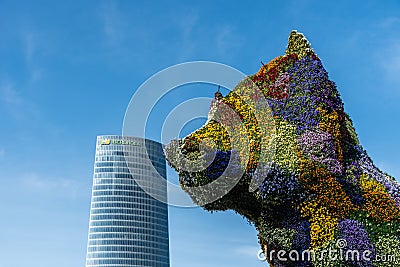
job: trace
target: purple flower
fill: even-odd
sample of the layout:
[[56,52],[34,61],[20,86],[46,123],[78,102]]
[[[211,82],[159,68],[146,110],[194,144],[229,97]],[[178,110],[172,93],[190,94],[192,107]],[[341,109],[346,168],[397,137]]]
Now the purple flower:
[[342,174],[342,166],[338,160],[336,154],[334,146],[334,140],[330,134],[319,130],[315,131],[306,130],[298,139],[298,144],[300,149],[304,152],[305,156],[309,158],[313,161],[320,163],[324,166],[331,172],[335,174]]
[[[346,255],[346,252],[350,250],[354,251],[358,251],[360,255],[358,262],[355,257],[354,262],[351,258],[347,259],[353,263],[357,266],[372,266],[373,255],[375,255],[375,247],[371,242],[367,232],[364,228],[363,224],[357,221],[348,219],[345,219],[340,221],[338,225],[339,233],[338,238],[346,241],[346,245],[343,249],[344,251],[344,255]],[[371,261],[366,261],[361,255],[366,251],[370,251],[372,256],[371,257]]]
[[[269,104],[272,110],[274,116],[278,116],[284,119],[296,124],[298,134],[307,129],[311,129],[317,126],[320,120],[320,115],[316,108],[320,107],[329,112],[335,110],[340,110],[344,108],[337,89],[334,83],[328,79],[328,75],[319,60],[309,57],[305,57],[300,60],[296,61],[295,64],[288,69],[287,73],[281,74],[273,86],[284,87],[288,94],[288,98],[279,100],[270,100]],[[284,83],[289,79],[284,75],[290,75],[290,80],[289,84]]]
[[299,190],[300,186],[297,176],[295,173],[282,169],[275,164],[269,168],[269,172],[264,181],[260,187],[260,191],[263,199],[269,199],[279,197],[280,201],[291,199],[299,195],[295,193]]

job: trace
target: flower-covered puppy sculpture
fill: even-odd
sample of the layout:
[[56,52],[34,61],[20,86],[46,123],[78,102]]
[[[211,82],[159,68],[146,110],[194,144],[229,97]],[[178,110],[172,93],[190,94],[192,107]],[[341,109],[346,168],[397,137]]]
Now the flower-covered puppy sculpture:
[[[338,91],[319,59],[303,35],[294,31],[290,35],[286,52],[260,68],[258,72],[238,84],[236,88],[224,97],[218,92],[210,108],[209,120],[204,126],[181,140],[173,140],[165,149],[167,160],[179,174],[181,187],[189,193],[194,201],[210,211],[233,210],[243,216],[257,228],[259,241],[270,266],[400,266],[400,185],[395,179],[377,168],[360,144],[350,117],[346,114]],[[190,161],[202,158],[205,166],[190,169],[186,168]],[[221,175],[225,177],[217,186],[206,188],[208,184],[218,181]],[[235,130],[229,129],[229,123],[234,124],[237,120],[241,126]],[[230,178],[236,179],[232,186],[225,187]],[[201,186],[204,194],[192,193]],[[205,196],[217,196],[209,201],[203,201]],[[274,130],[263,131],[262,125],[266,125]],[[264,137],[263,132],[271,133]],[[265,101],[257,102],[262,97]]]

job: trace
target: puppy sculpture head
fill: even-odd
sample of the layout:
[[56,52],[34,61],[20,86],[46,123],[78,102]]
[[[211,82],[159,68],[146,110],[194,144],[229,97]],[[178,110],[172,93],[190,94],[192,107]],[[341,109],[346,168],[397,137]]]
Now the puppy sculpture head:
[[[242,215],[257,228],[260,245],[264,251],[271,266],[400,266],[400,187],[394,178],[376,168],[360,144],[351,120],[344,110],[344,106],[334,82],[330,80],[320,60],[302,34],[292,30],[285,54],[262,66],[258,72],[239,83],[236,88],[224,97],[218,91],[211,105],[209,119],[203,127],[182,139],[172,141],[165,149],[167,160],[179,174],[181,187],[190,194],[193,200],[207,210],[233,210]],[[336,250],[341,249],[345,252],[356,250],[361,254],[366,251],[370,251],[369,257],[337,259],[320,254],[327,249]],[[378,255],[397,255],[397,262],[385,265],[377,260]],[[271,251],[286,251],[286,259],[275,254],[271,255]],[[206,186],[215,183],[211,188]],[[224,176],[221,182],[219,176]]]

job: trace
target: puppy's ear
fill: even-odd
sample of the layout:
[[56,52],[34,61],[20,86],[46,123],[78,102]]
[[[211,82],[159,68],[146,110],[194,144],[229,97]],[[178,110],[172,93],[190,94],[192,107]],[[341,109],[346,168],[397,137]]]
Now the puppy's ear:
[[300,33],[295,30],[292,30],[289,36],[287,48],[285,54],[288,55],[293,54],[297,54],[298,58],[300,59],[308,55],[316,55],[312,48],[311,49],[311,45],[309,42],[302,33]]

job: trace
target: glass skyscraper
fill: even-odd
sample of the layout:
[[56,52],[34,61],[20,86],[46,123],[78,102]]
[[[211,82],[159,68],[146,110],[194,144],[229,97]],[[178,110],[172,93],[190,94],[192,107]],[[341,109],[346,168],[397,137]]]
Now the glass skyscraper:
[[[93,182],[86,263],[86,267],[121,267],[144,266],[156,266],[165,267],[169,266],[168,212],[167,204],[156,199],[166,199],[167,194],[166,185],[166,164],[161,143],[141,138],[121,136],[97,136]],[[140,181],[151,181],[146,184],[152,191],[152,196],[146,193]],[[162,182],[154,183],[152,179],[158,174]]]

